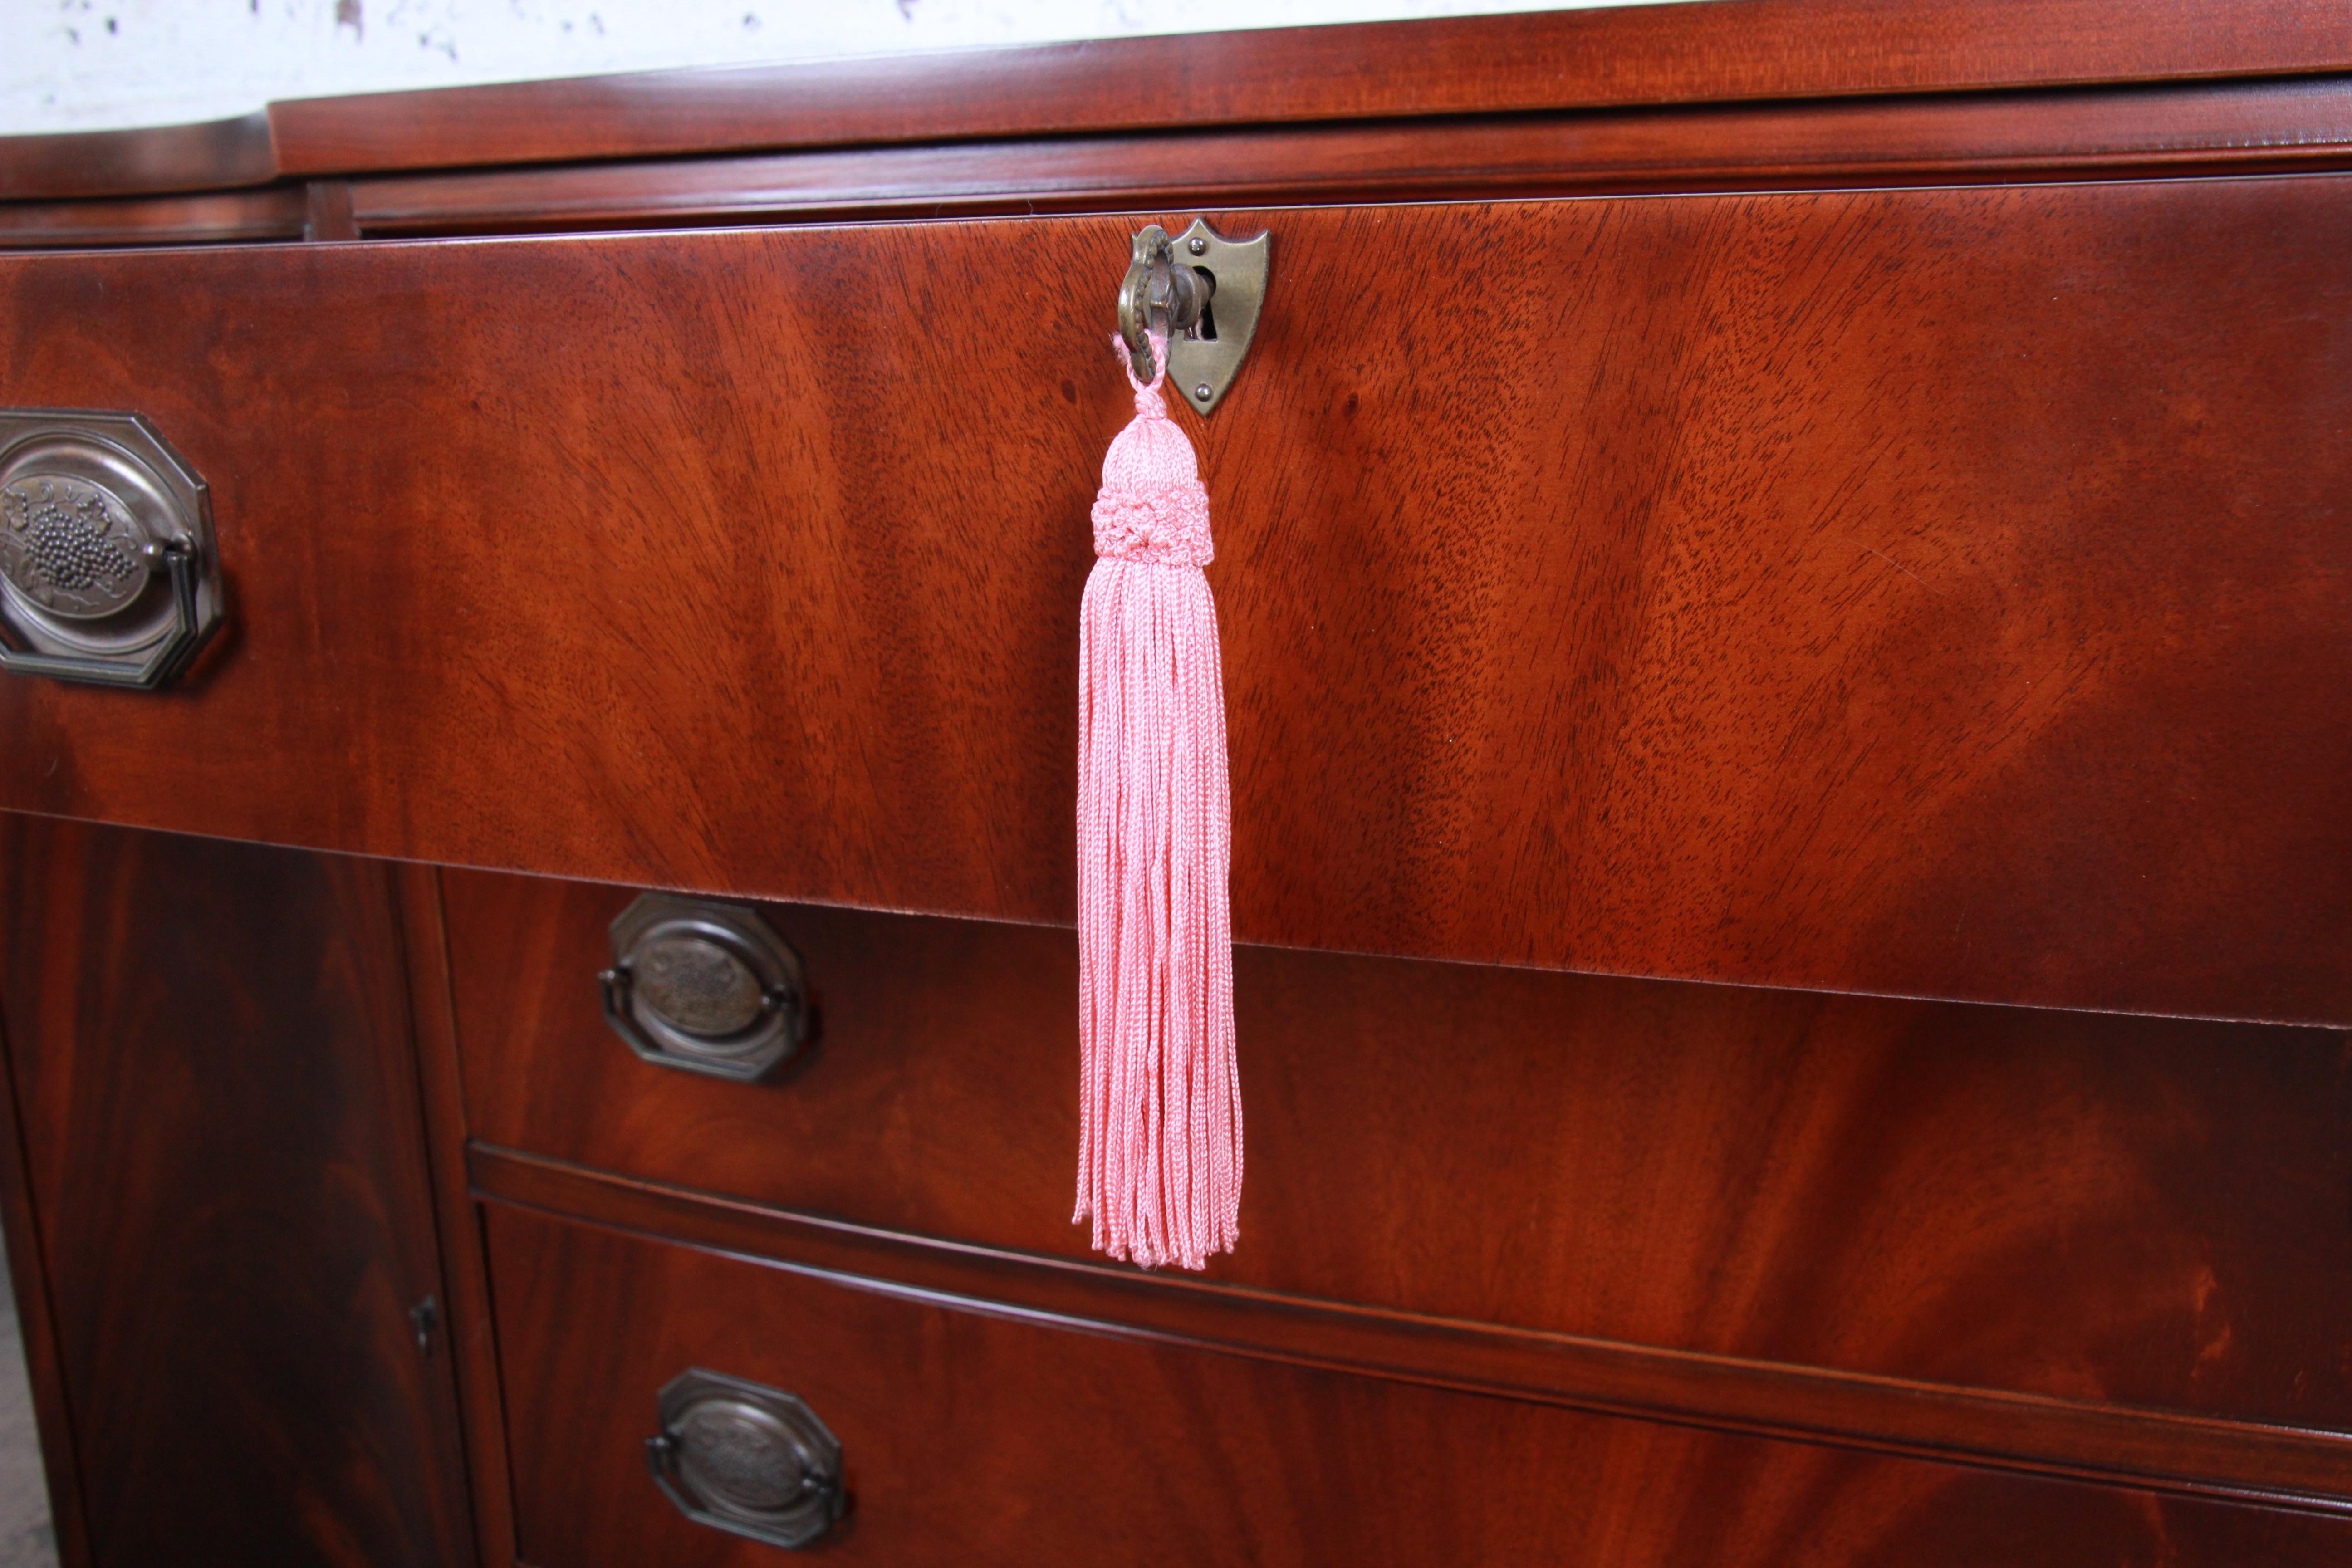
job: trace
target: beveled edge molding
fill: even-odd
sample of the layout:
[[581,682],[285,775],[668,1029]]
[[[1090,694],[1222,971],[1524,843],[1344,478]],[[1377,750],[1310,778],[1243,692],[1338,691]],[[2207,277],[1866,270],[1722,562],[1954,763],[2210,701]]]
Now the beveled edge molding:
[[1318,202],[1544,198],[1578,195],[2315,172],[2352,168],[2352,77],[1603,110],[915,144],[361,177],[208,195],[0,205],[0,250],[278,240],[413,237],[1174,209]]
[[1346,1304],[971,1244],[930,1239],[610,1173],[477,1142],[467,1154],[475,1197],[655,1239],[690,1246],[900,1299],[1047,1326],[1691,1426],[1958,1464],[2335,1514],[2352,1514],[2352,1436],[1680,1352]]
[[1797,188],[1895,181],[1938,183],[2304,171],[2352,167],[2352,79],[1604,112],[834,150],[676,161],[365,178],[352,182],[352,216],[361,233],[383,237],[793,221],[991,216],[1336,201],[1510,199],[1622,192]]
[[1874,183],[2122,178],[2352,168],[2352,79],[1610,112],[890,147],[367,178],[219,195],[0,205],[0,249],[477,234],[1134,210],[1346,200],[1519,199],[1622,192],[1801,188]]

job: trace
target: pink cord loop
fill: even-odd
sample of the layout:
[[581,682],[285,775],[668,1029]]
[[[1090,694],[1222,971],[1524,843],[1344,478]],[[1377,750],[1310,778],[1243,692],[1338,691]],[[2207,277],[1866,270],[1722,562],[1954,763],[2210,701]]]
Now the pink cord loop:
[[1136,394],[1136,407],[1139,416],[1166,418],[1167,409],[1157,395],[1166,378],[1168,337],[1160,331],[1147,331],[1149,355],[1155,371],[1149,383],[1140,382],[1135,376],[1131,352],[1125,339],[1116,332],[1111,341],[1129,385]]

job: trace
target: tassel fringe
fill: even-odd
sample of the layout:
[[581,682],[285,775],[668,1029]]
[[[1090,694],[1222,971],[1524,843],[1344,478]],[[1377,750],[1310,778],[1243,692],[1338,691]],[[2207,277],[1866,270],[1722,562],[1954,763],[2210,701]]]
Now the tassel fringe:
[[1168,418],[1156,379],[1137,388],[1137,419],[1114,441],[1095,512],[1097,559],[1082,606],[1077,826],[1081,1008],[1081,1143],[1075,1220],[1093,1219],[1096,1248],[1148,1268],[1173,1263],[1196,1270],[1236,1243],[1243,1171],[1243,1120],[1235,1055],[1229,900],[1230,800],[1221,660],[1214,606],[1202,567],[1212,555],[1205,501],[1190,441]]

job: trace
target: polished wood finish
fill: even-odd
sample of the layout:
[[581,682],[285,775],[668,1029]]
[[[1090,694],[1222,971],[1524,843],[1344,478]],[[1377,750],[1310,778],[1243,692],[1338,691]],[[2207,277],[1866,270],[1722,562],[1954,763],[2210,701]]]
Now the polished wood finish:
[[304,216],[302,194],[289,187],[196,195],[148,197],[122,200],[0,205],[0,249],[51,249],[286,240],[301,237]]
[[1111,210],[1240,200],[1304,202],[1527,196],[1613,191],[1741,189],[2012,177],[2115,177],[2342,168],[2352,156],[2352,85],[2327,79],[1657,110],[1117,136],[1041,138],[314,181],[302,187],[130,201],[0,204],[0,247],[20,248],[582,229],[677,225]]
[[1990,8],[1973,0],[1719,0],[1710,3],[1209,34],[903,55],[770,67],[685,70],[278,102],[268,111],[281,173],[341,174],[1048,133],[1381,119],[1654,104],[1909,93],[2190,78],[2321,73],[2352,68],[2352,36],[2327,0],[2249,0],[2221,9],[2200,0],[2020,0]]
[[259,110],[244,116],[210,122],[152,128],[0,137],[0,202],[215,190],[268,183],[279,174],[268,114]]
[[760,1259],[877,1292],[1076,1331],[1106,1333],[1464,1392],[2027,1473],[2141,1485],[2173,1494],[2246,1500],[2337,1514],[2352,1513],[2352,1436],[2292,1427],[1651,1347],[1313,1299],[930,1238],[628,1178],[478,1145],[469,1158],[479,1194],[499,1202]]
[[280,102],[240,120],[151,130],[0,138],[0,202],[230,188],[278,178],[812,147],[1318,121],[1371,121],[1677,104],[1954,92],[2089,84],[2311,75],[2352,69],[2352,43],[2325,0],[2244,0],[2222,8],[2191,0],[2031,0],[1992,8],[1961,0],[1723,0],[1703,6],[1654,6],[1097,41],[722,69],[695,69]]
[[1744,106],[1108,137],[1069,137],[379,177],[353,183],[354,224],[371,235],[500,232],[686,224],[1103,210],[1252,200],[1289,202],[1525,196],[1614,190],[1690,190],[1924,180],[2114,176],[2342,168],[2352,156],[2352,85],[2337,79],[2211,86]]
[[[824,1554],[852,1563],[2320,1563],[2352,1547],[2352,31],[2318,1],[1739,0],[1726,4],[1157,39],[281,104],[268,123],[1,145],[0,336],[14,405],[137,407],[211,480],[234,623],[182,689],[152,698],[0,679],[0,1194],[70,1566],[160,1562],[624,1565],[771,1561],[677,1518],[643,1474],[655,1390],[693,1363],[799,1389],[846,1440],[856,1510]],[[1070,831],[1075,618],[1095,468],[1128,403],[1103,338],[1137,210],[1276,231],[1275,282],[1253,362],[1200,443],[1216,511],[1236,792],[1237,996],[1252,1125],[1242,1248],[1199,1277],[1109,1266],[1066,1221],[1075,1122]],[[814,984],[814,1050],[758,1087],[640,1062],[598,1016],[605,924],[642,884],[763,897]],[[774,222],[793,229],[415,245],[387,237]],[[63,816],[309,847],[277,850],[61,823]],[[420,1359],[406,1310],[430,1289],[443,1325]]]
[[[1236,957],[1236,1002],[1250,1124],[1243,1244],[1213,1277],[1255,1289],[1697,1352],[2352,1431],[2352,1372],[2337,1354],[2337,1304],[2352,1296],[2342,1195],[2352,1187],[2352,1051],[2340,1033],[1834,997],[1244,948]],[[1069,931],[793,907],[767,914],[804,959],[821,1017],[814,1058],[769,1085],[735,1085],[643,1063],[604,1028],[594,980],[624,890],[455,871],[446,879],[469,1127],[489,1145],[900,1232],[1084,1259],[1087,1233],[1069,1224],[1076,1113],[1076,942]]]
[[307,242],[346,240],[360,237],[354,216],[352,186],[349,181],[326,179],[308,181],[303,193],[304,214],[300,237]]
[[544,1568],[769,1563],[772,1552],[688,1524],[645,1478],[640,1443],[653,1429],[654,1390],[689,1365],[727,1372],[801,1394],[842,1441],[854,1511],[823,1551],[841,1563],[945,1563],[1254,1561],[1265,1563],[1606,1563],[1612,1564],[2077,1564],[2086,1562],[2334,1563],[2352,1543],[2352,1522],[1598,1417],[1005,1321],[492,1206],[501,1335],[516,1430],[530,1435],[516,1468],[523,1555]]
[[289,852],[7,817],[0,830],[0,998],[29,1175],[31,1222],[47,1275],[59,1378],[68,1396],[92,1563],[446,1564],[471,1560],[446,1345],[420,1353],[408,1311],[441,1287],[398,936],[383,867]]
[[[2308,1022],[2351,1016],[2352,722],[2352,623],[2339,613],[2352,551],[2331,500],[2352,479],[2352,350],[2307,323],[2352,311],[2352,181],[2319,178],[1225,214],[1228,228],[1275,227],[1278,274],[1252,362],[1201,442],[1216,517],[1235,781],[1235,929],[1249,941],[1740,982]],[[0,686],[14,756],[0,806],[376,854],[763,895],[1055,921],[1069,919],[1074,627],[1096,465],[1127,401],[1101,331],[1129,221],[1080,220],[0,260],[14,396],[31,405],[141,407],[212,483],[236,626],[186,692],[155,702],[26,680]],[[1377,321],[1361,315],[1366,268],[1409,256],[1418,287]]]
[[479,1210],[473,1201],[465,1160],[467,1127],[455,1039],[446,934],[438,872],[431,867],[409,865],[392,868],[415,1029],[423,1117],[446,1289],[443,1317],[462,1404],[465,1445],[478,1560],[487,1568],[504,1568],[515,1551],[511,1493],[486,1253]]

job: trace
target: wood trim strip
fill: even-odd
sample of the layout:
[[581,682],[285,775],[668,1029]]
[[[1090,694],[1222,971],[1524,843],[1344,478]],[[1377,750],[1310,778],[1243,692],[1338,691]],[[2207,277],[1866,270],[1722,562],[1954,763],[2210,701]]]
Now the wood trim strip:
[[494,232],[860,216],[939,216],[1323,201],[1442,199],[1848,183],[2335,168],[2352,163],[2352,79],[2292,82],[1526,117],[1491,120],[873,148],[707,160],[375,178],[353,183],[353,214],[361,232],[378,235]]
[[677,225],[1145,209],[1242,203],[1437,199],[2004,178],[2088,178],[2352,167],[2352,79],[2314,80],[1514,117],[1483,120],[940,144],[373,178],[208,195],[0,205],[0,250],[659,226]]
[[353,858],[346,862],[363,879],[376,906],[364,933],[394,967],[394,1004],[402,1012],[384,1041],[392,1060],[379,1062],[377,1083],[388,1100],[387,1112],[394,1126],[404,1123],[414,1138],[392,1156],[399,1168],[394,1179],[414,1202],[420,1196],[427,1207],[422,1237],[430,1270],[428,1283],[441,1316],[439,1343],[424,1355],[425,1396],[430,1403],[438,1489],[462,1516],[436,1513],[441,1534],[434,1548],[441,1558],[463,1568],[475,1563],[476,1528],[470,1505],[471,1470],[453,1325],[457,1315],[450,1273],[454,1247],[441,1215],[445,1192],[465,1193],[463,1185],[451,1186],[436,1163],[436,1152],[428,1134],[427,1094],[421,1058],[433,1008],[419,1005],[419,949],[411,925],[417,911],[403,881],[410,868],[397,862]]
[[28,1158],[15,1083],[15,1058],[0,1026],[0,1229],[5,1238],[57,1544],[63,1568],[89,1568],[95,1561],[79,1465],[71,1400],[66,1386],[46,1260],[47,1247],[32,1198]]
[[2352,1436],[1677,1352],[1339,1304],[961,1243],[935,1241],[597,1172],[477,1143],[467,1158],[476,1194],[485,1199],[727,1253],[889,1295],[1067,1329],[1122,1335],[1278,1362],[1681,1424],[1984,1467],[2321,1510],[2352,1513]]
[[2326,72],[2352,68],[2352,32],[2326,0],[1715,0],[1709,3],[1233,32],[871,58],[787,66],[680,70],[278,102],[268,110],[280,174],[303,175],[1186,126],[1197,127]]
[[299,233],[304,242],[323,242],[356,239],[360,237],[353,215],[352,191],[350,182],[340,180],[311,180],[305,184],[303,197],[303,220]]
[[464,1102],[438,869],[405,862],[391,870],[407,967],[429,1169],[441,1243],[446,1342],[452,1352],[477,1548],[483,1568],[503,1568],[513,1563],[518,1547],[485,1238],[466,1169]]
[[303,192],[295,186],[246,192],[99,201],[0,205],[0,249],[45,249],[288,240],[302,237],[305,216]]

